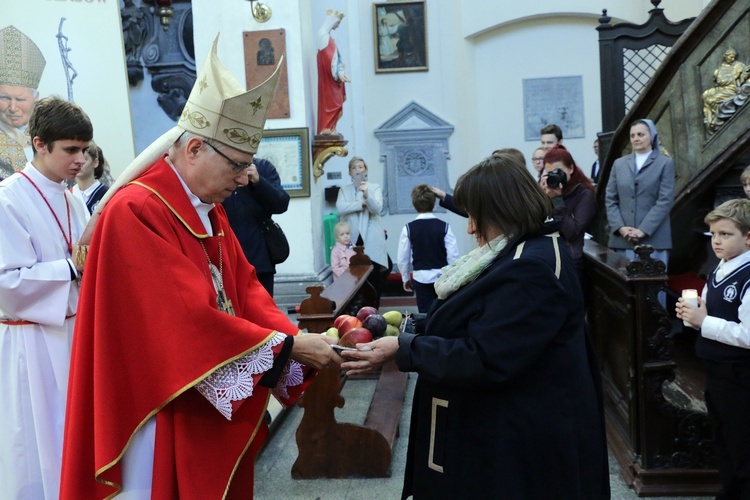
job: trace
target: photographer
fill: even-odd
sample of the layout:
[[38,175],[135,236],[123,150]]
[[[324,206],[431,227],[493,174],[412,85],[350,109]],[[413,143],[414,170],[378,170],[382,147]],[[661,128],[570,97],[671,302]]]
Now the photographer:
[[562,146],[556,146],[544,155],[544,172],[540,181],[540,185],[551,199],[553,206],[552,216],[557,220],[561,221],[560,233],[569,247],[580,279],[582,277],[584,264],[582,253],[584,235],[596,212],[595,191],[590,181],[576,164],[568,151]]

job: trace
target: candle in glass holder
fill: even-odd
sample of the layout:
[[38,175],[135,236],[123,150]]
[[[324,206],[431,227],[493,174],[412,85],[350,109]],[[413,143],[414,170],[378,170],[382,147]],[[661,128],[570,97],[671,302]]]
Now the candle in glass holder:
[[[698,291],[695,289],[684,289],[682,292],[682,297],[685,302],[692,305],[696,307],[698,306]],[[688,321],[683,320],[683,324],[686,326],[692,326]]]

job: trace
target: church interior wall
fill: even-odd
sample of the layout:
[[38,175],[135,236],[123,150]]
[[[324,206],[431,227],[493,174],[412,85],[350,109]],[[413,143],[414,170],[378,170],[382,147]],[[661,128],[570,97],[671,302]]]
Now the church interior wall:
[[[321,217],[334,208],[323,199],[324,187],[349,182],[347,163],[353,155],[367,159],[371,180],[385,186],[385,176],[379,156],[379,143],[373,131],[413,100],[456,128],[449,141],[448,177],[452,186],[464,171],[499,147],[517,147],[529,158],[538,141],[524,140],[522,79],[581,75],[583,80],[585,136],[564,141],[585,171],[593,161],[592,144],[600,128],[599,63],[596,26],[603,7],[615,20],[642,23],[652,7],[649,0],[611,0],[604,5],[600,0],[540,0],[536,2],[503,2],[427,0],[428,72],[375,73],[372,3],[355,0],[266,0],[273,12],[270,21],[260,24],[252,18],[250,3],[233,0],[192,0],[196,62],[200,67],[215,35],[220,31],[219,56],[238,80],[245,82],[242,31],[285,28],[289,82],[290,119],[269,119],[266,126],[270,129],[308,127],[311,141],[315,133],[317,99],[316,36],[329,7],[347,14],[334,35],[352,80],[347,86],[347,99],[338,128],[348,142],[349,157],[333,157],[325,166],[326,173],[339,173],[341,179],[328,179],[325,174],[316,182],[311,174],[311,198],[292,198],[288,212],[275,218],[286,231],[293,251],[289,260],[278,267],[278,273],[288,275],[321,273],[326,266]],[[88,89],[82,76],[77,82],[78,101],[88,110],[95,122],[125,120],[126,125],[118,125],[118,139],[97,136],[116,173],[150,141],[174,125],[158,107],[147,77],[131,95],[137,145],[121,130],[131,130],[127,90],[117,99],[119,88],[110,89],[106,106],[87,102],[88,96],[104,94],[102,81]],[[665,0],[661,5],[670,21],[697,15],[708,0]],[[386,215],[382,222],[390,237],[387,243],[390,256],[395,260],[399,232],[412,215]],[[76,29],[109,30],[105,40],[117,39],[110,34],[119,31],[114,14],[101,12]],[[453,215],[440,214],[452,224],[462,253],[474,247],[473,238],[465,234],[465,220]],[[114,3],[45,2],[72,13],[81,8],[99,5],[114,11]],[[113,64],[122,75],[125,63],[121,46],[108,52],[120,54],[123,60],[110,57],[95,58],[98,65]],[[21,27],[33,23],[19,12],[9,17]],[[60,64],[59,58],[49,58],[50,68]]]

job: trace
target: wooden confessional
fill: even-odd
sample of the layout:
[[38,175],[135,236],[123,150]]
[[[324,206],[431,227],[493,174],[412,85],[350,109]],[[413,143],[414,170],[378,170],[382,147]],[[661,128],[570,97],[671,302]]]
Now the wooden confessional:
[[[649,20],[645,25],[611,24],[605,12],[599,27],[602,76],[603,132],[599,135],[602,172],[598,189],[599,216],[591,229],[595,236],[585,246],[589,282],[587,308],[590,331],[602,363],[609,444],[620,465],[624,477],[640,496],[716,494],[718,487],[709,425],[703,398],[703,373],[692,347],[697,333],[674,322],[674,299],[682,288],[700,288],[715,262],[702,220],[706,213],[728,198],[743,196],[738,175],[750,162],[750,80],[745,80],[733,101],[721,104],[722,124],[710,128],[704,121],[703,92],[715,86],[714,73],[728,48],[737,50],[737,60],[750,65],[750,3],[746,0],[714,0],[698,18],[672,23],[665,18],[656,0]],[[656,123],[662,147],[674,159],[676,170],[675,200],[671,213],[673,244],[668,273],[644,253],[640,262],[632,262],[607,249],[608,234],[604,201],[609,172],[615,159],[629,152],[629,131],[632,120],[649,117]],[[666,309],[661,305],[658,294],[667,291]]]

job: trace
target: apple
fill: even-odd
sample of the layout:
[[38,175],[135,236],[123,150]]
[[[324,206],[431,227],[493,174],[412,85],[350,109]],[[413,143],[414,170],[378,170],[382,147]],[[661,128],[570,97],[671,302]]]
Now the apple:
[[338,330],[339,335],[342,336],[348,331],[353,328],[362,327],[363,323],[355,317],[350,315],[342,315],[335,319],[334,325]]
[[386,329],[388,325],[384,317],[379,314],[375,313],[376,314],[371,314],[364,319],[363,324],[364,328],[370,330],[374,338],[378,338],[382,337],[385,333]]
[[324,333],[328,336],[338,340],[340,338],[338,330],[336,327],[331,327]]
[[343,314],[335,318],[333,326],[337,328],[339,328],[340,324],[347,318],[352,317],[349,315]]
[[367,317],[373,314],[377,314],[378,312],[379,311],[375,308],[370,306],[364,306],[357,312],[356,317],[361,321],[364,323]]
[[355,347],[357,343],[370,343],[373,339],[373,335],[368,329],[361,327],[355,327],[346,332],[339,340],[338,344],[344,347]]

